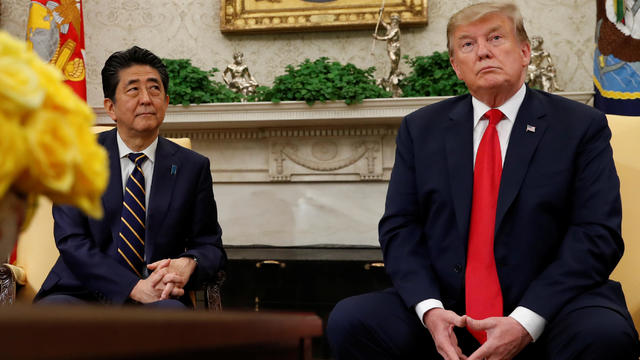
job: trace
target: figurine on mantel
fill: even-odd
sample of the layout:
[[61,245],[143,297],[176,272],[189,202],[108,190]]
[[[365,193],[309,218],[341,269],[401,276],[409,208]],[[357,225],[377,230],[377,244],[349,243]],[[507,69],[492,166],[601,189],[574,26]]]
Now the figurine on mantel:
[[532,87],[538,88],[547,92],[563,91],[557,86],[556,75],[556,69],[552,61],[550,54],[541,47],[544,41],[541,36],[533,36],[531,39],[531,55],[530,64],[528,65],[527,84]]
[[398,85],[400,81],[404,78],[404,73],[400,72],[398,68],[401,56],[400,37],[400,30],[399,26],[400,22],[400,16],[396,14],[390,16],[390,25],[380,19],[379,24],[382,24],[386,28],[386,33],[383,37],[378,35],[378,25],[373,34],[374,39],[388,42],[387,43],[387,52],[391,62],[391,65],[388,77],[384,78],[378,79],[377,83],[386,90],[391,92],[394,97],[402,97],[402,91]]
[[234,62],[228,65],[224,71],[222,76],[224,81],[231,90],[237,93],[247,96],[255,93],[256,88],[259,84],[250,73],[248,67],[244,62],[244,56],[242,52],[235,52],[233,56]]

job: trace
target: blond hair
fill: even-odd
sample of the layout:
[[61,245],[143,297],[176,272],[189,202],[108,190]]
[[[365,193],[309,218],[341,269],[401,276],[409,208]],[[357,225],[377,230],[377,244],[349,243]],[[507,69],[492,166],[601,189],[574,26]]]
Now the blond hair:
[[524,27],[524,23],[523,18],[517,6],[512,3],[486,2],[468,6],[452,15],[447,25],[447,46],[450,58],[453,54],[452,36],[457,27],[474,22],[489,14],[498,13],[503,15],[510,19],[513,23],[516,31],[516,35],[519,41],[530,43],[528,36]]

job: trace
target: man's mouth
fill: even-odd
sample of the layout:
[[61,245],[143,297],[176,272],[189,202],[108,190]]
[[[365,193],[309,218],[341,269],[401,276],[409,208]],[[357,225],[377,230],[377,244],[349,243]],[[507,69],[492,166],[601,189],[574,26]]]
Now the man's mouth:
[[491,71],[496,70],[499,68],[495,66],[483,66],[478,72],[478,74]]

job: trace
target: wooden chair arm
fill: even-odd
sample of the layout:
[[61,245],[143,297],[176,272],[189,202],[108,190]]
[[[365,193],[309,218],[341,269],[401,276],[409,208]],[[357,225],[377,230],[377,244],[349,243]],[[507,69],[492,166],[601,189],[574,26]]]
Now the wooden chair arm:
[[205,298],[205,305],[207,310],[217,312],[222,311],[221,294],[221,288],[223,283],[226,278],[226,274],[224,270],[220,270],[216,275],[216,280],[212,283],[207,283],[203,285],[203,287]]
[[16,279],[13,272],[10,267],[5,264],[0,265],[0,306],[11,305],[15,303],[16,297]]

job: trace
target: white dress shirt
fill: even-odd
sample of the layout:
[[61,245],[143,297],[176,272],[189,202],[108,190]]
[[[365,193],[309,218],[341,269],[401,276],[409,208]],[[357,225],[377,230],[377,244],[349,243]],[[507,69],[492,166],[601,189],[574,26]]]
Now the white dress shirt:
[[[524,99],[526,92],[526,88],[524,84],[516,93],[502,105],[497,108],[504,114],[503,120],[498,123],[496,127],[500,143],[503,165],[507,151],[510,135],[519,109]],[[546,325],[546,320],[542,317],[529,309],[519,306],[509,315],[517,321],[526,329],[533,339],[534,343],[540,337]],[[474,123],[473,132],[474,166],[478,148],[484,132],[488,126],[489,120],[483,116],[491,108],[474,97],[472,97],[472,104],[474,113],[473,117]],[[420,302],[415,306],[415,310],[421,322],[426,312],[434,308],[444,308],[442,302],[436,299],[427,299]]]

